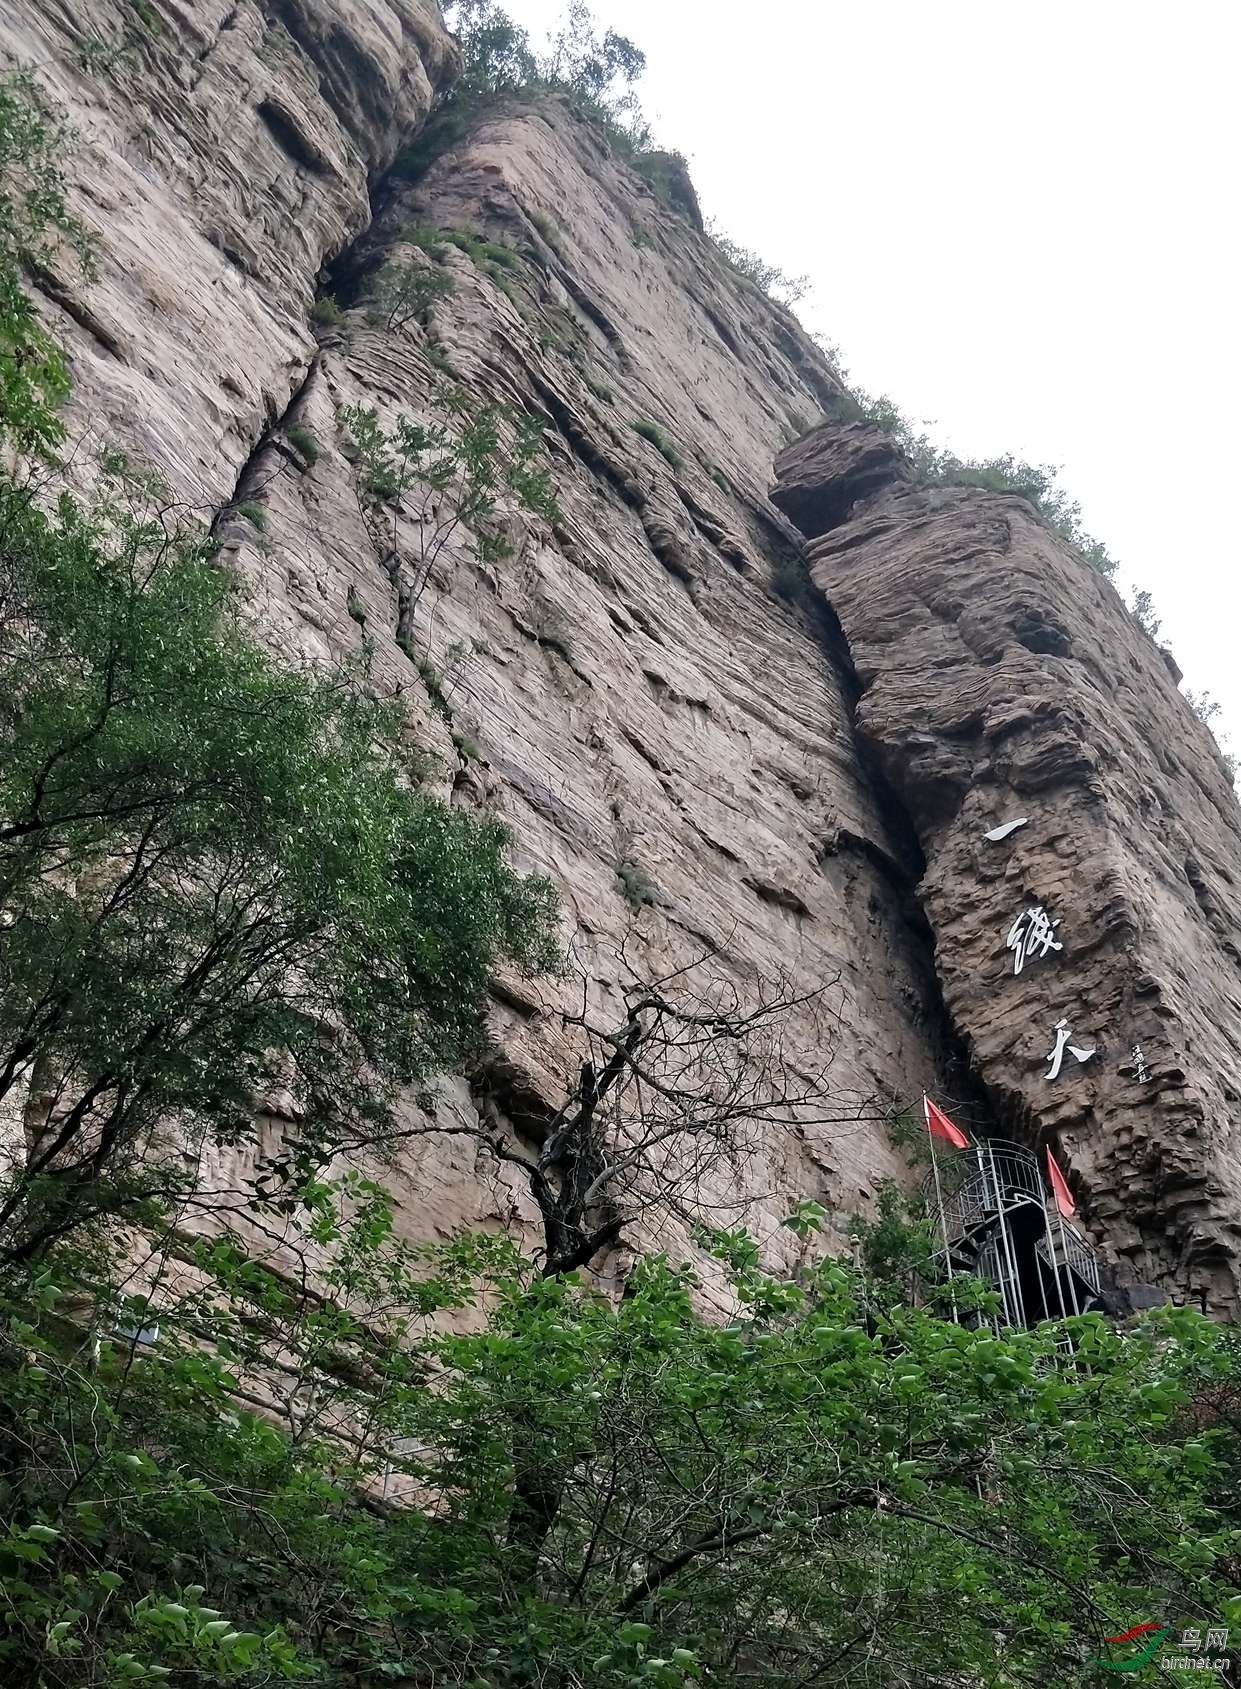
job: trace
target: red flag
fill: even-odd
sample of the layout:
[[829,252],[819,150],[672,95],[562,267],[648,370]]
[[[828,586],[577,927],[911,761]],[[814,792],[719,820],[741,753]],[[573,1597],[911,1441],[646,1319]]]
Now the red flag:
[[958,1148],[970,1148],[969,1139],[924,1092],[924,1111],[929,1133],[940,1137]]
[[1046,1150],[1046,1155],[1049,1177],[1054,1194],[1057,1208],[1062,1217],[1072,1219],[1076,1213],[1076,1206],[1064,1175],[1048,1146]]

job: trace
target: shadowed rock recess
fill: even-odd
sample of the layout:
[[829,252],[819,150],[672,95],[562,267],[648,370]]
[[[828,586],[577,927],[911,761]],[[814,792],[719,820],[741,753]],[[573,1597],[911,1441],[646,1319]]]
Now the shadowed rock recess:
[[[491,1063],[407,1104],[410,1126],[512,1122],[558,1104],[582,1051],[564,1008],[615,1025],[628,978],[663,974],[705,955],[744,999],[777,974],[802,993],[826,986],[834,1030],[826,1048],[821,1014],[794,1015],[784,1057],[812,1072],[832,1057],[833,1123],[769,1130],[754,1156],[723,1179],[718,1199],[746,1198],[749,1222],[787,1262],[797,1244],[776,1222],[799,1197],[822,1200],[839,1235],[882,1178],[909,1176],[884,1131],[885,1110],[928,1089],[958,1099],[974,1128],[1059,1145],[1096,1241],[1125,1276],[1227,1308],[1236,1294],[1238,1148],[1230,1113],[1241,1089],[1238,811],[1224,769],[1158,653],[1104,584],[1011,497],[918,489],[886,438],[858,424],[806,431],[838,406],[839,382],[813,343],[559,101],[491,110],[414,181],[393,170],[459,62],[432,3],[308,0],[148,6],[61,5],[0,5],[6,58],[33,65],[76,126],[75,206],[100,239],[99,280],[46,279],[46,311],[73,358],[73,434],[121,442],[165,473],[177,496],[212,520],[265,641],[292,660],[325,660],[373,645],[376,686],[403,699],[444,794],[510,821],[521,866],[549,872],[563,898],[570,981],[496,982]],[[444,378],[541,419],[562,519],[505,511],[509,557],[483,564],[461,533],[444,546],[398,643],[395,592],[359,508],[345,407],[422,417]],[[528,1196],[468,1135],[419,1138],[390,1171],[411,1236],[533,1220]],[[371,323],[365,303],[377,270],[394,256],[430,262],[403,239],[413,223],[474,237],[436,257],[455,288],[396,331]],[[1062,947],[1014,971],[1007,929],[1032,904],[1047,909]],[[1048,1080],[1046,1055],[1060,1017],[1096,1055]],[[331,288],[341,318],[312,329],[314,298]],[[619,867],[641,870],[650,901],[626,901]],[[1018,814],[1029,824],[996,845],[983,833]],[[240,502],[264,506],[263,533],[234,512]],[[130,47],[103,66],[97,49],[125,33]],[[398,519],[398,543],[417,549],[413,516]],[[801,577],[805,533],[819,595]],[[274,1100],[262,1148],[283,1129]],[[314,434],[315,462],[289,436]]]

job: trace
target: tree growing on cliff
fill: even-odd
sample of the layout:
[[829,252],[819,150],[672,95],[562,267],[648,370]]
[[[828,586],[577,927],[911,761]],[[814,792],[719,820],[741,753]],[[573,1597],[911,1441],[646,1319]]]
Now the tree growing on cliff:
[[60,160],[67,140],[65,128],[28,71],[19,71],[0,77],[0,443],[11,443],[18,451],[47,459],[64,435],[55,410],[68,391],[68,370],[61,350],[44,329],[23,284],[25,272],[51,266],[60,247],[68,247],[87,276],[93,269],[93,250],[85,228],[70,209]]
[[757,977],[746,997],[706,959],[659,978],[635,977],[623,988],[624,1014],[614,1026],[602,1022],[582,1003],[559,1017],[583,1055],[558,1109],[515,1082],[506,1062],[484,1064],[473,1080],[482,1110],[476,1132],[495,1156],[518,1171],[536,1202],[542,1224],[541,1273],[554,1277],[591,1265],[644,1216],[680,1221],[688,1233],[727,1214],[733,1222],[742,1218],[747,1167],[766,1133],[825,1129],[880,1114],[875,1099],[848,1099],[830,1083],[838,1020],[828,985],[801,993],[781,977]]
[[433,304],[453,293],[455,285],[451,275],[432,264],[407,258],[392,261],[381,268],[376,277],[370,308],[371,319],[391,332],[398,332],[412,322],[425,325]]
[[478,404],[459,384],[440,382],[433,389],[426,421],[402,414],[386,429],[373,408],[355,405],[341,411],[354,459],[356,494],[368,537],[395,594],[397,644],[415,656],[415,619],[437,562],[456,538],[466,537],[480,562],[496,562],[511,550],[499,518],[500,497],[509,493],[522,508],[551,522],[560,516],[545,459],[541,420],[500,404]]
[[554,962],[552,890],[543,880],[519,878],[506,864],[507,831],[495,821],[445,806],[411,787],[401,772],[413,759],[399,710],[372,695],[361,672],[293,670],[272,662],[243,627],[231,577],[215,563],[210,544],[181,527],[158,481],[108,453],[106,492],[90,507],[64,493],[51,513],[40,510],[22,484],[0,481],[0,1104],[19,1111],[0,1194],[0,1256],[29,1256],[96,1214],[123,1212],[186,1187],[197,1144],[248,1139],[258,1099],[279,1090],[296,1125],[285,1163],[309,1166],[343,1135],[382,1137],[397,1086],[464,1059],[476,1044],[486,979],[498,957],[536,971]]

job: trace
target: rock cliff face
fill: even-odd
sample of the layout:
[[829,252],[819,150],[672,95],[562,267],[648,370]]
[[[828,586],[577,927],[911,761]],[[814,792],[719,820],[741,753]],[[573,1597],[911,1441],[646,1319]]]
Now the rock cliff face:
[[[822,1014],[794,1014],[784,1052],[793,1070],[832,1064],[833,1122],[773,1132],[719,1187],[778,1248],[777,1217],[807,1195],[842,1217],[903,1169],[882,1128],[889,1104],[945,1087],[1012,1136],[1054,1130],[1097,1236],[1136,1272],[1226,1303],[1235,1291],[1237,1149],[1226,1114],[1240,1084],[1232,873],[1241,873],[1236,808],[1223,771],[1163,664],[1112,594],[1011,499],[913,489],[887,443],[869,430],[826,428],[785,453],[773,504],[771,461],[838,399],[836,377],[793,320],[726,265],[712,245],[556,101],[491,113],[413,181],[393,167],[457,64],[431,0],[273,0],[181,7],[168,0],[70,9],[42,0],[0,13],[5,52],[37,68],[76,123],[79,209],[101,238],[100,280],[43,279],[47,309],[74,359],[74,430],[121,440],[164,472],[181,498],[210,517],[266,640],[293,659],[323,660],[373,642],[376,684],[400,696],[452,802],[492,807],[512,823],[523,865],[548,871],[561,889],[573,982],[497,983],[491,1072],[408,1103],[411,1125],[511,1115],[521,1097],[557,1101],[581,1050],[560,1010],[582,999],[601,1024],[619,1016],[623,983],[699,961],[745,998],[777,976],[799,994],[824,987],[835,1027],[825,1045]],[[344,409],[423,416],[444,376],[542,419],[562,519],[505,514],[511,556],[486,565],[454,538],[405,621],[360,509]],[[429,1137],[395,1169],[407,1227],[420,1236],[528,1218],[527,1198],[463,1137]],[[476,238],[442,256],[455,290],[399,331],[373,325],[365,306],[376,273],[415,223]],[[1062,948],[1013,971],[1006,929],[1029,904],[1047,909]],[[1097,1055],[1048,1082],[1043,1054],[1062,1015]],[[313,331],[310,305],[329,283],[345,310],[339,323]],[[652,899],[635,908],[617,871],[642,874]],[[1029,823],[998,845],[981,835],[1020,812]],[[811,536],[816,594],[803,588],[801,531]],[[321,447],[313,465],[288,436],[309,428]],[[262,535],[235,509],[240,502],[264,505]]]
[[[1237,910],[1241,815],[1215,744],[1178,692],[1169,660],[1134,622],[1111,587],[1035,519],[1025,501],[962,488],[918,489],[873,428],[825,426],[781,455],[774,499],[808,532],[813,580],[838,611],[862,688],[857,718],[916,828],[927,860],[920,895],[935,934],[938,971],[948,1009],[1007,1136],[1051,1133],[1066,1154],[1093,1231],[1124,1273],[1174,1286],[1221,1312],[1236,1306],[1241,1138],[1234,1115],[1241,1090],[1241,930]],[[1058,1025],[1070,1034],[1053,1077]],[[998,840],[987,835],[1018,819],[1024,823]]]

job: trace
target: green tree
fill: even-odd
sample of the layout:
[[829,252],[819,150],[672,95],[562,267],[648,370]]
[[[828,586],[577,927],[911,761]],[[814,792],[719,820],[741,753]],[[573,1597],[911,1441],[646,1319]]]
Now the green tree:
[[0,78],[0,444],[6,441],[22,452],[48,458],[64,435],[55,411],[68,392],[68,370],[62,352],[43,327],[23,284],[23,272],[52,264],[59,246],[70,248],[87,276],[93,273],[92,249],[84,227],[70,210],[60,160],[68,138],[65,129],[28,71],[18,70]]
[[411,655],[415,654],[414,626],[418,610],[438,559],[455,539],[466,538],[480,562],[494,562],[508,555],[511,549],[498,518],[501,499],[510,494],[521,507],[551,523],[560,516],[544,455],[542,421],[501,404],[478,404],[463,387],[441,381],[431,393],[428,421],[400,414],[391,428],[385,428],[373,408],[353,405],[340,412],[354,453],[356,494],[377,561],[388,576],[396,596],[396,641]]
[[435,302],[451,294],[455,287],[452,276],[434,265],[406,259],[387,264],[378,272],[370,312],[373,321],[392,332],[397,332],[413,321],[424,325]]
[[[1166,1311],[1119,1330],[1095,1315],[998,1337],[883,1298],[865,1273],[829,1259],[791,1281],[769,1275],[745,1232],[715,1233],[711,1246],[729,1275],[732,1317],[701,1318],[695,1273],[658,1257],[640,1265],[618,1304],[565,1275],[541,1279],[506,1239],[489,1237],[418,1251],[400,1242],[384,1192],[355,1176],[305,1187],[298,1235],[261,1209],[237,1238],[155,1240],[143,1260],[65,1254],[19,1284],[10,1272],[0,1318],[0,1384],[11,1412],[0,1434],[0,1508],[10,1525],[0,1548],[0,1657],[12,1678],[67,1689],[126,1680],[123,1659],[187,1687],[207,1673],[256,1684],[302,1675],[317,1681],[632,1687],[955,1684],[1043,1685],[1083,1682],[1106,1637],[1155,1615],[1177,1625],[1237,1623],[1236,1344],[1192,1311]],[[531,1464],[560,1476],[556,1513],[533,1562],[523,1544],[521,1479]],[[473,1310],[471,1332],[445,1333],[443,1314]],[[807,1208],[792,1223],[812,1231],[819,1215]],[[272,1265],[255,1260],[270,1227]]]
[[400,772],[414,760],[399,710],[368,692],[363,673],[293,670],[274,663],[245,630],[231,576],[214,561],[211,544],[177,529],[160,487],[111,455],[107,495],[90,507],[65,494],[48,514],[18,484],[0,483],[0,916],[6,926],[0,972],[0,1099],[21,1107],[26,1145],[0,1192],[0,1249],[26,1255],[88,1216],[175,1191],[191,1177],[183,1158],[200,1141],[235,1142],[249,1135],[257,1098],[280,1087],[300,1122],[284,1163],[390,1135],[398,1087],[465,1059],[479,1038],[479,1008],[491,968],[503,957],[528,970],[553,964],[553,897],[545,881],[519,879],[506,864],[507,831],[493,819],[450,808],[413,788]]

